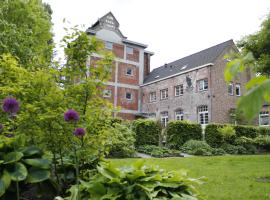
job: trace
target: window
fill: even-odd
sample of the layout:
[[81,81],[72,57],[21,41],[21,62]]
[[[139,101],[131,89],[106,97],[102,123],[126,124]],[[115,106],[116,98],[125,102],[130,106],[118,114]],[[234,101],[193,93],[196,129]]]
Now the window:
[[133,75],[133,69],[129,68],[127,68],[126,71],[126,75],[131,76]]
[[109,50],[112,50],[113,48],[113,43],[111,42],[105,41],[105,48]]
[[233,83],[230,83],[228,86],[228,91],[229,95],[234,95]]
[[112,94],[112,91],[110,90],[104,90],[103,93],[103,97],[108,98],[110,98]]
[[198,120],[200,124],[208,124],[209,120],[208,113],[208,106],[206,105],[201,105],[203,106],[199,106],[198,109]]
[[155,102],[156,100],[156,92],[151,92],[149,98],[150,98],[149,101],[151,102]]
[[160,99],[163,100],[168,98],[168,89],[164,89],[160,91]]
[[179,86],[175,86],[175,96],[178,96],[183,95],[183,85],[177,85]]
[[198,90],[200,91],[204,91],[208,90],[208,79],[201,79],[203,80],[199,80],[198,83]]
[[175,119],[178,120],[183,121],[184,119],[183,110],[181,109],[177,110],[175,112]]
[[259,125],[262,126],[269,126],[269,112],[265,111],[261,112],[260,111],[259,118]]
[[240,84],[236,84],[235,87],[236,92],[235,90],[236,96],[241,96],[241,85]]
[[128,100],[132,100],[132,94],[130,92],[126,92],[126,99]]
[[168,112],[162,112],[161,115],[161,125],[164,127],[166,127],[168,123],[169,119],[168,121]]
[[129,54],[133,54],[133,48],[132,47],[128,47],[127,45],[126,49],[126,53]]

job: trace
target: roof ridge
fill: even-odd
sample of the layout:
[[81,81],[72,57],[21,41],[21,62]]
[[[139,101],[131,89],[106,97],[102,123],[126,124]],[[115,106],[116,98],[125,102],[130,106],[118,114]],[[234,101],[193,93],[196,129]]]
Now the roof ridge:
[[[168,64],[170,64],[178,61],[188,57],[193,56],[200,53],[204,51],[206,51],[210,49],[218,46],[229,42],[233,42],[233,39],[229,39],[231,40],[228,40],[224,42],[217,44],[207,48],[194,53],[183,57],[179,59],[175,60],[166,64],[170,65]],[[152,70],[153,71],[156,69],[158,69],[164,67],[164,65],[163,65],[159,67],[158,67]]]

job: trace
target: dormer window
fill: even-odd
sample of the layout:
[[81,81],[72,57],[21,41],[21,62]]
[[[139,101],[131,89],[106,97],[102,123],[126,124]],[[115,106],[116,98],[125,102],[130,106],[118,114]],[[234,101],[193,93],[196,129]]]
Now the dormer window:
[[112,50],[113,48],[113,43],[111,42],[105,41],[105,48],[108,50]]
[[126,53],[132,55],[133,53],[133,48],[128,46],[126,48]]

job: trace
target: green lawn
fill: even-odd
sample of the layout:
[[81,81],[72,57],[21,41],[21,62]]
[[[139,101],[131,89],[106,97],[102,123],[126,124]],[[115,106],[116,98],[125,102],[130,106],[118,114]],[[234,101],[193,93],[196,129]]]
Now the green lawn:
[[[147,164],[154,164],[168,170],[174,170],[185,169],[190,177],[194,177],[195,178],[204,176],[208,178],[205,184],[201,185],[198,189],[205,199],[212,200],[254,200],[256,199],[261,200],[270,200],[270,159],[270,155],[257,155],[255,156],[230,156],[208,157],[173,158],[169,158],[157,159],[158,158],[145,159]],[[112,159],[113,164],[116,166],[120,166],[127,165],[138,160],[136,159]],[[256,180],[259,177],[269,177],[265,182],[260,182]]]

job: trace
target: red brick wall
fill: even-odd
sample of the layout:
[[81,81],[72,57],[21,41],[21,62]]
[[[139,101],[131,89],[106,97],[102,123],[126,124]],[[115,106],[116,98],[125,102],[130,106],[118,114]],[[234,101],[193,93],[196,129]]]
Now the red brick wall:
[[[113,62],[112,66],[111,79],[110,77],[109,81],[114,82],[115,80],[115,62]],[[91,67],[95,67],[95,66],[98,60],[99,62],[100,58],[95,57],[91,57],[90,64]]]
[[[138,110],[138,90],[134,89],[119,87],[118,87],[117,104],[117,106],[121,106],[123,109]],[[126,97],[126,92],[131,92],[132,94],[132,100],[127,100]]]
[[117,117],[120,117],[126,120],[135,120],[136,118],[134,114],[126,113],[117,113]]
[[124,57],[124,45],[114,43],[113,46],[113,52],[116,57],[121,58],[123,59]]
[[[138,85],[139,81],[139,68],[135,66],[130,64],[120,63],[118,65],[118,82],[121,83],[136,85]],[[131,68],[133,70],[133,74],[132,76],[126,75],[126,72],[127,68]]]
[[133,54],[126,54],[126,59],[132,61],[139,62],[139,50],[135,48],[133,48]]

